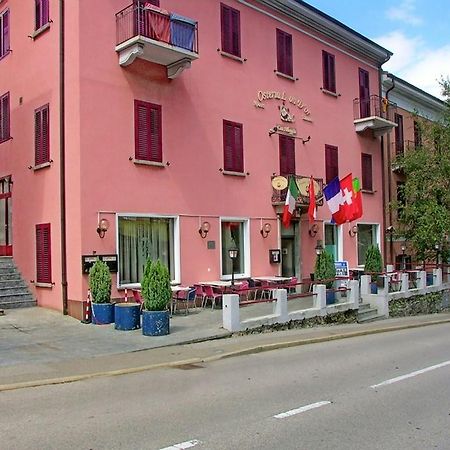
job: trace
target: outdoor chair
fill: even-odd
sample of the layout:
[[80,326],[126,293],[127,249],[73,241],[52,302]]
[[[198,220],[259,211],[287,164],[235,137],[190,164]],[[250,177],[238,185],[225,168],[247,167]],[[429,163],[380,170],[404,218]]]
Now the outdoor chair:
[[222,299],[222,292],[220,291],[221,292],[216,291],[213,287],[208,285],[204,285],[203,288],[205,295],[205,301],[204,305],[206,306],[208,299],[211,301],[212,309],[214,309],[217,300],[220,302]]
[[237,285],[235,285],[232,292],[239,295],[239,302],[247,301],[248,300],[249,288],[249,282],[244,280],[241,284]]
[[270,299],[272,295],[272,286],[270,282],[266,280],[260,280],[260,299],[266,298],[264,299]]
[[199,284],[194,284],[195,294],[195,298],[196,302],[199,301],[199,305],[201,305],[201,307],[204,307],[205,299],[206,299],[206,295],[204,291],[203,286]]
[[185,305],[185,314],[187,315],[189,312],[189,301],[194,308],[196,308],[196,290],[197,289],[193,288],[189,290],[182,290],[175,293],[173,297],[172,306],[172,314],[178,310],[179,303]]
[[286,288],[288,293],[295,293],[296,291],[296,286],[298,282],[298,278],[296,277],[292,277],[290,281],[287,283]]

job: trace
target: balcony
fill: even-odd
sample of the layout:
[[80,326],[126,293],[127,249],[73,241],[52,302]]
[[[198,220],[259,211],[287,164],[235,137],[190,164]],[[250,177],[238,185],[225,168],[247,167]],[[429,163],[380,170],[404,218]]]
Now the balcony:
[[394,120],[394,115],[397,109],[397,105],[387,100],[376,95],[371,95],[368,99],[354,98],[354,118],[355,130],[357,133],[361,133],[369,129],[372,130],[375,137],[379,137],[388,133],[397,126]]
[[179,76],[183,70],[190,68],[192,61],[198,59],[198,35],[197,22],[190,19],[164,10],[149,4],[136,3],[127,7],[116,14],[116,51],[119,55],[119,65],[127,66],[134,62],[136,58],[140,58],[167,67],[167,77],[173,79]]
[[[289,186],[290,179],[294,176],[299,190],[299,194],[296,200],[296,207],[301,208],[305,208],[309,206],[309,189],[310,177],[299,175],[291,175],[285,176]],[[284,205],[285,203],[288,188],[280,190],[275,188],[273,182],[274,178],[278,179],[281,177],[271,176],[272,184],[272,205],[277,206]],[[315,190],[316,206],[323,206],[323,179],[319,178],[312,178],[315,182]]]

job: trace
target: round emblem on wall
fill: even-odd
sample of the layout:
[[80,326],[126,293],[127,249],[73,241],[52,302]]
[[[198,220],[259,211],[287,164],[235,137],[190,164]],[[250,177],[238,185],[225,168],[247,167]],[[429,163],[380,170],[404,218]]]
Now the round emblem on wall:
[[272,179],[272,187],[277,190],[281,190],[280,191],[287,188],[288,184],[288,179],[282,176],[277,176]]

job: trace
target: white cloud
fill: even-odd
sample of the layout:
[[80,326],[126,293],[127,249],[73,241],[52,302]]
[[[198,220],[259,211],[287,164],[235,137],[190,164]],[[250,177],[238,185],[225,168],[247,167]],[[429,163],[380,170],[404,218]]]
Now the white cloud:
[[400,31],[394,31],[386,35],[373,40],[394,53],[390,60],[382,68],[388,71],[427,92],[441,98],[441,89],[439,83],[441,76],[445,77],[450,76],[450,45],[445,45],[441,47],[432,49],[428,47],[420,37],[409,37]]
[[416,9],[415,0],[404,0],[396,6],[391,7],[386,11],[386,15],[390,20],[399,21],[406,24],[416,26],[422,24],[422,20],[419,14],[416,13]]

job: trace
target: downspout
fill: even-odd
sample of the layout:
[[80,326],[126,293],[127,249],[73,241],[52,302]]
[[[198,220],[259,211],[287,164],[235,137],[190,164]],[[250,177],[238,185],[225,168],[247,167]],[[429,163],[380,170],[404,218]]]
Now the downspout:
[[[392,201],[392,192],[391,159],[391,142],[390,133],[388,133],[386,138],[387,140],[387,169],[388,177],[387,175],[388,183],[388,218],[389,226],[392,226],[392,209],[390,205]],[[393,256],[394,252],[393,243],[393,230],[389,234],[389,251],[390,263],[393,264]],[[391,79],[392,85],[386,92],[386,100],[389,101],[389,94],[395,87],[395,79],[387,72],[387,77]]]
[[65,22],[64,0],[60,0],[59,17],[60,26],[59,29],[60,38],[59,61],[59,71],[60,83],[59,88],[60,106],[59,104],[60,112],[60,203],[61,249],[61,280],[62,292],[63,312],[64,316],[68,314],[67,270],[66,210],[66,183],[65,160],[65,60]]

